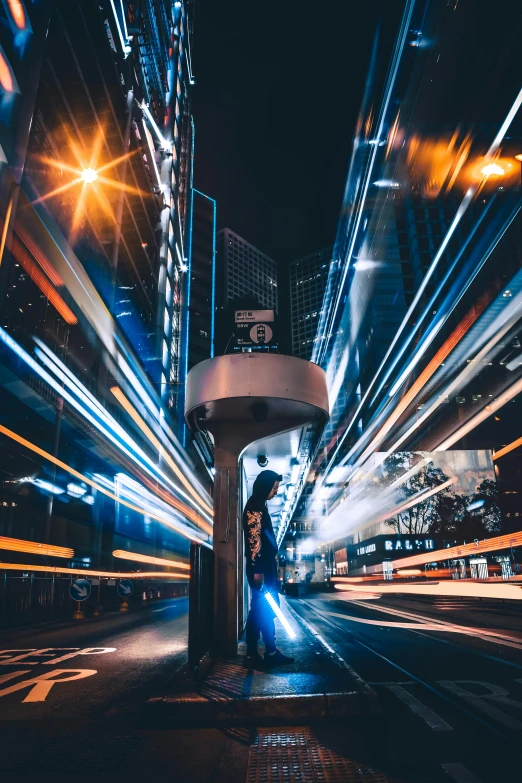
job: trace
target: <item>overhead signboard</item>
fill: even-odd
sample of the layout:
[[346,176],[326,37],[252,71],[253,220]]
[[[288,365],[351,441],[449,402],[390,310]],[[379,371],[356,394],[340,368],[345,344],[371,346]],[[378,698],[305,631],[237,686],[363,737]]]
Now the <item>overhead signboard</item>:
[[235,328],[236,346],[241,347],[268,346],[272,345],[274,340],[274,321],[275,319],[274,310],[241,310],[235,311]]
[[255,323],[268,322],[270,323],[274,321],[274,309],[270,309],[266,310],[241,310],[235,311],[235,324],[244,323]]

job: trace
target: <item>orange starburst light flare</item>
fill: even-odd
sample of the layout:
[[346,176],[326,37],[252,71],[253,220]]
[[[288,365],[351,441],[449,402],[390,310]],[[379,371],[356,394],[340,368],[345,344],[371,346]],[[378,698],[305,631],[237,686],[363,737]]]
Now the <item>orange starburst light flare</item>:
[[84,169],[81,174],[81,178],[85,184],[90,184],[94,182],[98,179],[98,174],[96,170],[91,167],[87,167],[89,168]]

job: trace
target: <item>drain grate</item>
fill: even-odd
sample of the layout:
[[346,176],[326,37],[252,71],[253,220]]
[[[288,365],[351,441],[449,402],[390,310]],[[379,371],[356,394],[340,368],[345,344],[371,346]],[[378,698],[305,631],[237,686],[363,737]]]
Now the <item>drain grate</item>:
[[387,783],[387,778],[381,773],[345,756],[339,748],[334,749],[318,739],[311,728],[302,729],[260,730],[250,750],[246,783]]

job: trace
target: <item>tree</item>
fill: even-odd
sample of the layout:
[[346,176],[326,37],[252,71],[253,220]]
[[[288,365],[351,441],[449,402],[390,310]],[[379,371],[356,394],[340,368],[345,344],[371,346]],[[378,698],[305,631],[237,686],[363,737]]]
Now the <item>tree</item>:
[[[427,499],[401,511],[384,523],[393,529],[399,534],[429,534],[440,524],[442,519],[449,522],[455,510],[454,496],[448,487],[431,496]],[[447,481],[448,477],[441,469],[436,467],[431,462],[422,467],[412,476],[397,487],[397,505],[402,506],[416,496],[436,488]],[[391,455],[383,463],[381,474],[387,485],[391,483],[412,468],[421,455],[413,452],[404,452]]]

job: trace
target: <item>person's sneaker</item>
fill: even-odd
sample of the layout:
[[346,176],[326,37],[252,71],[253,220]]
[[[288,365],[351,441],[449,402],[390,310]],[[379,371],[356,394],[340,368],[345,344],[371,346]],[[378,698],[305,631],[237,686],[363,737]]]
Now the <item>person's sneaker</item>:
[[264,661],[262,657],[257,653],[253,655],[245,655],[242,664],[243,668],[249,669],[251,670],[255,669],[264,668]]
[[284,655],[281,651],[277,650],[272,654],[265,653],[264,659],[264,663],[265,667],[270,667],[284,665],[289,665],[294,663],[295,659],[291,657]]

